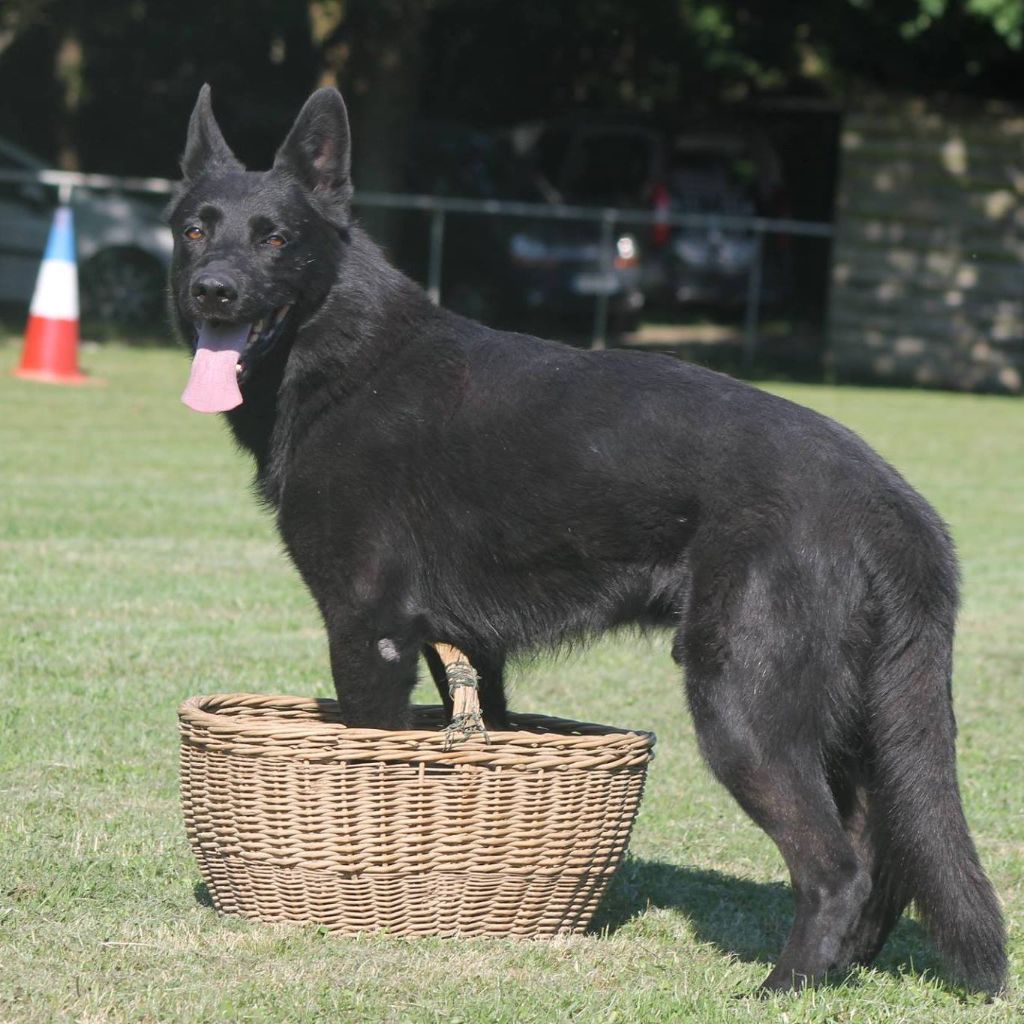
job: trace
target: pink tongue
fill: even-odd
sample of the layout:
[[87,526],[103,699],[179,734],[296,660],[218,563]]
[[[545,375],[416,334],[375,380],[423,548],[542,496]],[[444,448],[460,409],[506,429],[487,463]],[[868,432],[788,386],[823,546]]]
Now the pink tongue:
[[204,321],[200,327],[196,350],[188,382],[181,398],[182,402],[195,411],[209,413],[228,411],[242,404],[243,399],[237,383],[236,364],[250,334],[251,325],[213,325]]

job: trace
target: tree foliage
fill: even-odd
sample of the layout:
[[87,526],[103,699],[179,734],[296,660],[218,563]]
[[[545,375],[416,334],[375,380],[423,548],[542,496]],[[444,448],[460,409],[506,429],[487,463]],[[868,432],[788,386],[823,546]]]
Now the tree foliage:
[[413,115],[494,126],[586,108],[674,119],[766,94],[800,94],[841,100],[852,85],[928,93],[943,91],[1021,98],[1019,66],[1024,20],[1023,0],[558,0],[218,0],[175,0],[5,0],[0,7],[0,91],[9,101],[0,106],[0,133],[54,160],[98,170],[173,174],[184,122],[201,82],[213,83],[217,110],[242,158],[264,163],[309,89],[332,81],[344,88],[366,157],[383,172]]
[[[1015,50],[1020,50],[1024,41],[1024,4],[1019,0],[965,0],[964,9],[970,14],[987,23]],[[947,15],[952,5],[952,0],[918,0],[919,12],[915,18],[904,25],[904,33],[911,37],[916,36]]]

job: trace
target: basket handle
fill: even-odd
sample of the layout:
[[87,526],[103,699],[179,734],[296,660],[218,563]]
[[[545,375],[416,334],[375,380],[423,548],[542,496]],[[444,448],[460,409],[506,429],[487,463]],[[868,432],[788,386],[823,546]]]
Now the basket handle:
[[467,656],[460,649],[448,644],[438,643],[433,645],[443,664],[453,706],[452,720],[444,730],[444,749],[449,750],[454,742],[462,740],[472,735],[481,735],[487,744],[491,744],[482,719],[478,688],[479,679]]

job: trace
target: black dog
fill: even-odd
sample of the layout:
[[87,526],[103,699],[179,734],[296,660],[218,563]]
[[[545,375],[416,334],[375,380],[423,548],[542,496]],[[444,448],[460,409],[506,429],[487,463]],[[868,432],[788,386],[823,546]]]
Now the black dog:
[[258,491],[276,514],[285,545],[323,612],[340,711],[351,726],[402,727],[422,648],[441,641],[465,651],[481,675],[485,719],[498,728],[506,715],[501,679],[506,657],[629,623],[669,626],[704,755],[715,774],[778,846],[791,873],[797,911],[792,931],[765,988],[788,989],[874,958],[906,905],[914,898],[951,966],[970,987],[994,993],[1003,987],[1007,960],[1000,909],[969,836],[958,793],[950,685],[958,568],[940,517],[892,468],[853,434],[820,415],[720,375],[662,356],[624,352],[592,353],[522,335],[497,332],[433,306],[420,288],[392,268],[352,219],[348,121],[339,93],[322,89],[309,99],[267,173],[245,171],[219,134],[204,87],[190,122],[181,186],[169,214],[176,241],[171,286],[177,325],[196,351],[185,401],[205,411],[225,411],[237,441],[255,457]]

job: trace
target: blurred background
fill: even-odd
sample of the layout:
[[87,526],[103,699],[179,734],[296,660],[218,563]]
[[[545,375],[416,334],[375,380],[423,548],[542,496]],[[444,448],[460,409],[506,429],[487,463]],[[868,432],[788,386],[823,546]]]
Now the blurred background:
[[171,243],[161,217],[198,87],[211,82],[217,117],[235,154],[252,167],[266,167],[308,93],[333,84],[344,92],[352,123],[358,216],[397,263],[447,306],[499,326],[558,336],[582,344],[657,348],[731,371],[1020,393],[1024,374],[1024,5],[1018,0],[454,0],[178,0],[174,5],[147,0],[3,0],[0,22],[0,314],[10,343],[19,341],[60,187],[75,211],[83,338],[140,344],[171,343],[162,290]]

